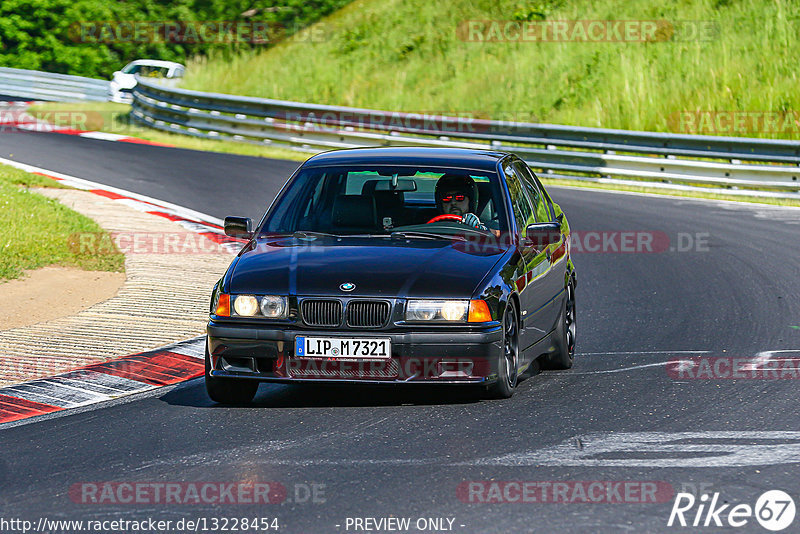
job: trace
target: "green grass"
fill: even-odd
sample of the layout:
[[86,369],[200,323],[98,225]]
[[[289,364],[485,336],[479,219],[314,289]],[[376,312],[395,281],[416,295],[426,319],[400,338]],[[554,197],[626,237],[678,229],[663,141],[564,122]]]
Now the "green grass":
[[198,138],[185,135],[169,133],[142,126],[129,120],[130,106],[126,104],[94,102],[72,103],[52,103],[37,104],[29,108],[28,112],[37,117],[58,125],[81,130],[100,131],[138,138],[170,146],[195,150],[301,161],[307,159],[309,155],[288,149],[275,147],[267,147],[249,143]]
[[[269,49],[227,58],[195,58],[190,62],[184,88],[316,103],[401,111],[463,113],[490,118],[636,130],[675,131],[675,114],[689,110],[788,112],[800,110],[799,73],[796,60],[800,55],[800,3],[796,0],[642,0],[616,1],[542,0],[527,4],[518,0],[452,0],[444,3],[425,0],[357,0],[319,23],[329,38],[321,41],[288,41]],[[462,40],[457,33],[458,25],[468,20],[538,19],[552,20],[633,20],[710,21],[717,32],[708,39],[653,42],[505,42],[481,43]],[[751,136],[798,138],[799,125],[791,132],[745,132]]]
[[9,184],[29,188],[33,187],[56,188],[67,188],[59,182],[48,177],[30,173],[5,165],[0,164],[0,185],[4,185]]
[[72,244],[81,233],[94,233],[96,238],[108,238],[107,234],[92,220],[68,208],[57,201],[35,193],[27,187],[53,186],[56,182],[48,178],[27,173],[4,165],[0,165],[0,281],[17,278],[25,271],[54,264],[79,267],[85,270],[113,271],[120,272],[124,271],[124,256],[114,249],[100,249],[91,253],[83,253]]

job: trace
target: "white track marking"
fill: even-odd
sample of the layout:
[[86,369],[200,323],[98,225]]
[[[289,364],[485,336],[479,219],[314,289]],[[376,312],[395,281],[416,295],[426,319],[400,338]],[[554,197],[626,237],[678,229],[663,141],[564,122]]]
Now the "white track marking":
[[118,134],[114,134],[105,132],[95,131],[90,132],[86,132],[78,134],[78,136],[88,138],[110,141],[118,141],[122,139],[128,139],[131,137]]
[[167,208],[181,216],[211,223],[219,226],[223,226],[224,222],[220,219],[207,214],[141,194],[95,182],[77,177],[3,158],[0,158],[0,163],[4,164],[29,172],[36,172],[53,176],[64,181],[65,185],[69,185],[81,189],[100,189],[112,192],[146,202],[154,204],[154,207],[162,207]]
[[185,342],[168,349],[171,352],[203,359],[205,356],[205,337],[203,336],[189,342]]

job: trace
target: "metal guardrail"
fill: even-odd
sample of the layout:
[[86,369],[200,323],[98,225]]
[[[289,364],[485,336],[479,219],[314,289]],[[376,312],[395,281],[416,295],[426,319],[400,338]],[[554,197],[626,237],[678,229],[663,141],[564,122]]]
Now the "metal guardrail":
[[109,81],[70,75],[58,74],[39,71],[0,67],[0,94],[36,100],[51,101],[107,101],[109,96]]
[[781,140],[689,135],[508,122],[381,111],[310,104],[168,88],[140,79],[133,95],[132,117],[136,121],[157,129],[199,137],[254,142],[313,152],[338,148],[399,145],[459,147],[511,151],[521,156],[545,177],[578,179],[598,182],[623,183],[680,189],[692,188],[713,191],[724,187],[726,193],[791,198],[800,198],[800,142]]

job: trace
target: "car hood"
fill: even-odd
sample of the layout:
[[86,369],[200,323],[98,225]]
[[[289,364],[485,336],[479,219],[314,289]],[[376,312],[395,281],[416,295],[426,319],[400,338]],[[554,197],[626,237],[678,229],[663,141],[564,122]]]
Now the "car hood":
[[[504,249],[473,246],[462,241],[376,238],[345,238],[339,240],[328,238],[309,240],[289,238],[275,240],[261,239],[245,248],[235,265],[230,280],[230,292],[236,294],[267,294],[414,297],[470,298],[482,280],[503,255]],[[356,285],[354,290],[347,292],[340,289],[340,285],[348,282]]]
[[120,88],[132,89],[137,83],[134,74],[116,73],[112,78],[112,83]]

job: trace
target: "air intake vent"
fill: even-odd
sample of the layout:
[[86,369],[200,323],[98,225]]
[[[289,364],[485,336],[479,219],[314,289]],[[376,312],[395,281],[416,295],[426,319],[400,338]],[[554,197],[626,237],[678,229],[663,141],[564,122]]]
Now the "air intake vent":
[[342,321],[342,303],[337,300],[303,300],[301,309],[303,320],[306,325],[318,327],[332,327],[339,326]]
[[383,301],[351,301],[347,307],[347,324],[351,327],[359,327],[376,328],[384,326],[388,321],[391,307],[389,302]]

